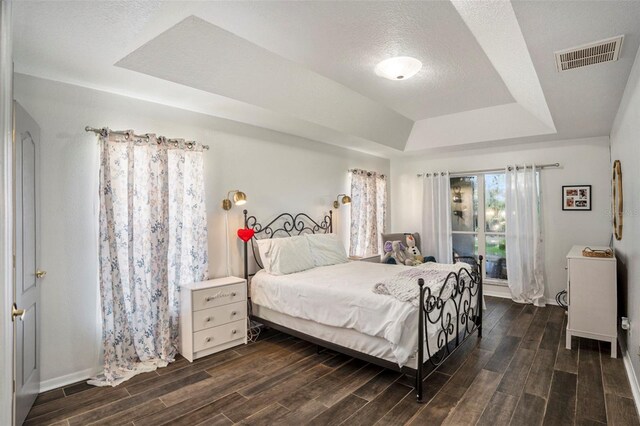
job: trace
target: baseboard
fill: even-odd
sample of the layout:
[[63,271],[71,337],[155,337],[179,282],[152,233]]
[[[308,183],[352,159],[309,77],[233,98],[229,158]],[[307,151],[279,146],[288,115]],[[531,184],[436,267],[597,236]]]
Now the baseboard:
[[488,296],[511,299],[511,294],[507,286],[496,285],[484,283],[483,288],[483,294]]
[[550,305],[559,306],[555,298],[546,298],[545,301],[546,304]]
[[633,365],[631,361],[631,356],[628,350],[626,343],[626,339],[622,338],[621,334],[619,332],[618,337],[618,341],[621,349],[622,355],[623,360],[625,368],[629,381],[636,409],[640,417],[640,387]]
[[[485,284],[483,288],[483,294],[487,296],[502,298],[511,299],[511,294],[508,288],[509,287],[497,285]],[[555,298],[545,298],[545,303],[550,305],[559,306]]]
[[65,386],[88,379],[95,376],[99,372],[94,368],[90,368],[88,369],[76,372],[66,375],[42,381],[41,380],[40,387],[40,393],[44,392],[61,387]]

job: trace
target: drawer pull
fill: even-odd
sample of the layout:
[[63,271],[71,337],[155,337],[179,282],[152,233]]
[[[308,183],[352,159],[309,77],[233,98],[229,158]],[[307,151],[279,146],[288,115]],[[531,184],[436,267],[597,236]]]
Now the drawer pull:
[[211,317],[207,317],[206,320],[206,322],[209,322],[213,319]]
[[213,339],[210,337],[208,337],[205,339],[207,343],[211,341]]
[[237,292],[232,292],[230,293],[222,291],[216,293],[211,296],[207,296],[204,300],[208,302],[212,301],[221,297],[230,297],[232,298],[237,296]]
[[233,316],[237,315],[237,313],[238,312],[234,311],[230,314]]
[[234,335],[238,332],[235,330],[236,329],[232,330],[232,334]]

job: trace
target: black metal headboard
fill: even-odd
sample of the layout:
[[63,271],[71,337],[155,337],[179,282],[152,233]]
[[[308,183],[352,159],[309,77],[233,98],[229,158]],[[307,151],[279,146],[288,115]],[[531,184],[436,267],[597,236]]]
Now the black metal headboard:
[[260,239],[266,239],[299,235],[306,233],[333,233],[332,214],[332,209],[318,222],[305,213],[299,213],[295,214],[287,213],[281,213],[265,225],[260,224],[255,216],[248,216],[248,211],[243,209],[244,219],[244,225],[246,229],[252,229],[254,233],[253,237],[248,241],[244,243],[244,278],[248,280],[249,276],[248,263],[248,248],[250,240],[253,259],[259,267],[264,267],[260,263],[256,254],[255,240]]

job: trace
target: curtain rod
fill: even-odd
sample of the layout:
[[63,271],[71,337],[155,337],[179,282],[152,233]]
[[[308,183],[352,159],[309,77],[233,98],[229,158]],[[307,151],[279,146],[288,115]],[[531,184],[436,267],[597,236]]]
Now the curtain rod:
[[[501,172],[505,170],[504,168],[496,168],[492,169],[482,169],[465,171],[450,173],[450,176],[456,176],[467,175],[477,173],[484,173]],[[536,165],[536,168],[542,169],[547,168],[559,168],[561,163],[550,163],[548,164]],[[416,175],[418,177],[422,177],[430,173],[421,173]],[[524,168],[521,166],[516,166],[515,169],[518,170]],[[513,170],[512,166],[505,167],[509,170]]]
[[364,172],[368,174],[368,176],[371,176],[373,174],[379,174],[377,175],[385,179],[386,175],[378,172],[372,171],[368,171],[360,169],[353,168],[346,171],[349,173]]
[[[101,134],[103,135],[108,133],[125,136],[130,133],[126,131],[120,131],[112,130],[106,127],[104,128],[94,128],[86,125],[85,130],[87,132],[93,132],[97,134]],[[132,137],[143,139],[149,139],[148,134],[140,135],[134,133]],[[170,143],[177,143],[181,141],[178,139],[172,139],[166,138],[166,141]],[[195,145],[198,143],[195,141],[184,141],[188,145]],[[209,145],[202,145],[203,150],[209,150]]]

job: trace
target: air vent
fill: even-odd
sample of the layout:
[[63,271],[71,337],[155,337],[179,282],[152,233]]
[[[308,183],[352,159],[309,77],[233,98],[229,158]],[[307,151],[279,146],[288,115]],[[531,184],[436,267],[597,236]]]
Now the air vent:
[[556,63],[558,72],[579,68],[599,63],[617,61],[624,36],[622,35],[616,37],[561,51],[555,52]]

